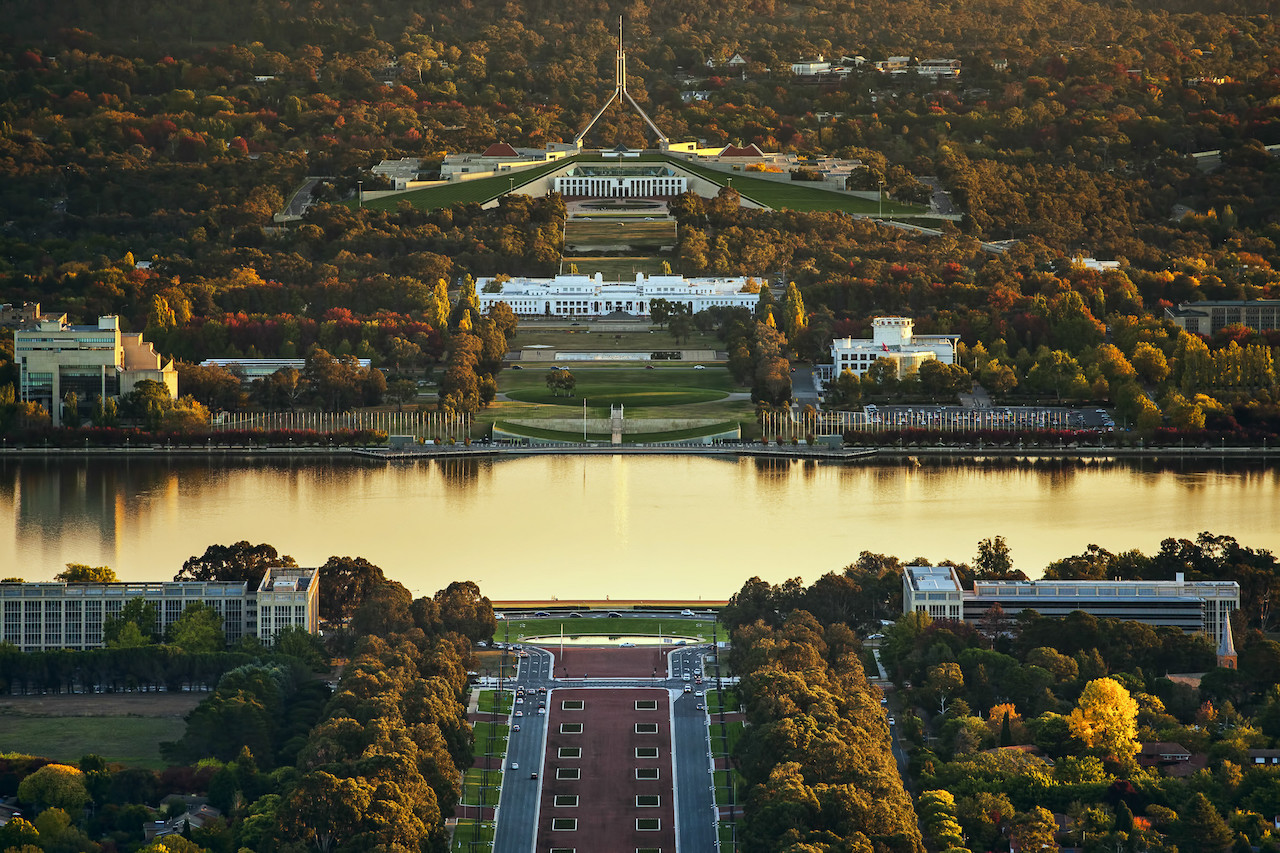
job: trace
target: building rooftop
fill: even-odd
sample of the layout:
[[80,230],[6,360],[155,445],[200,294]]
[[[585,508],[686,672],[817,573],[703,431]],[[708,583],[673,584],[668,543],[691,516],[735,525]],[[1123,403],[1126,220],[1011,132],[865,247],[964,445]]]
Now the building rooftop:
[[921,591],[961,591],[958,579],[950,566],[921,566],[908,566],[906,571],[914,589]]

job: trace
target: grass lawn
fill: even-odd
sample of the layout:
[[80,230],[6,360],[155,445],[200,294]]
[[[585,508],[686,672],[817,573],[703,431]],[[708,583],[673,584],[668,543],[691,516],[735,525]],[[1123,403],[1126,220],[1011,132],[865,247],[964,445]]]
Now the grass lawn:
[[714,772],[715,796],[717,805],[727,805],[730,801],[730,784],[734,785],[733,794],[733,801],[741,808],[745,791],[742,776],[737,770],[717,770]]
[[494,836],[494,826],[492,822],[480,822],[470,819],[459,819],[453,835],[451,850],[457,853],[469,853],[474,849],[491,849]]
[[735,825],[727,821],[723,821],[718,824],[718,836],[722,853],[736,853],[736,849],[733,844],[736,837],[734,826]]
[[496,697],[497,691],[491,690],[484,690],[479,693],[477,707],[480,712],[485,712],[503,714],[509,714],[513,705],[513,697],[510,690],[503,690],[501,703],[498,702]]
[[[622,439],[623,444],[646,444],[650,443],[683,441],[721,434],[733,430],[739,423],[735,421],[724,421],[708,425],[677,430],[656,431],[630,434],[625,434]],[[561,442],[583,442],[582,432],[541,428],[525,424],[514,424],[500,421],[493,421],[496,428],[515,435],[533,439]],[[611,441],[612,435],[588,431],[585,440],[589,442],[606,442]]]
[[[476,654],[479,671],[497,678],[503,655],[502,651],[478,651]],[[514,678],[517,670],[516,661],[513,655],[507,654],[506,669],[500,674],[505,678]]]
[[[435,209],[470,202],[483,203],[506,193],[511,186],[508,177],[515,179],[514,187],[518,189],[525,184],[566,165],[573,159],[558,160],[541,166],[492,177],[440,185],[363,202],[362,206],[374,210],[394,210],[403,202],[408,202],[417,209]],[[345,203],[350,207],[354,207],[356,203],[354,199]]]
[[725,723],[723,729],[720,723],[713,717],[710,727],[712,748],[713,754],[722,755],[732,755],[743,734],[745,727],[745,723],[741,721],[731,721]]
[[185,731],[185,721],[176,717],[122,717],[116,716],[84,717],[78,716],[36,717],[0,715],[0,753],[11,752],[36,756],[74,764],[85,754],[94,753],[103,756],[109,762],[116,762],[130,766],[159,770],[168,766],[159,753],[159,742],[179,740]]
[[573,415],[561,411],[560,417],[581,415],[584,397],[588,401],[588,417],[608,417],[610,404],[623,404],[629,409],[662,408],[686,404],[708,403],[725,399],[733,388],[732,380],[727,371],[716,367],[700,370],[688,367],[647,370],[640,368],[596,368],[579,366],[571,369],[577,381],[573,397],[553,396],[546,384],[546,369],[527,369],[520,371],[505,371],[501,374],[499,390],[512,400],[573,410]]
[[650,246],[675,245],[677,238],[676,222],[672,221],[638,221],[634,218],[613,220],[597,220],[569,219],[565,226],[565,248],[571,251],[574,247],[615,245]]
[[[505,724],[482,721],[473,724],[474,741],[473,754],[477,756],[490,755],[499,755],[506,752],[509,733],[509,727]],[[489,740],[490,734],[493,735],[492,746]]]
[[[512,352],[524,347],[536,345],[553,347],[562,352],[645,352],[697,349],[718,350],[726,345],[713,334],[695,332],[678,342],[667,330],[654,328],[650,331],[635,331],[633,326],[626,330],[615,330],[606,325],[593,323],[583,319],[581,327],[565,328],[545,328],[521,325],[511,343]],[[643,366],[631,369],[643,370]]]
[[[647,617],[624,616],[620,618],[605,619],[564,617],[517,619],[508,620],[512,642],[521,642],[527,637],[539,636],[558,637],[563,626],[565,637],[592,635],[600,635],[606,638],[626,635],[659,636],[660,631],[663,636],[693,637],[710,641],[714,620],[674,619],[662,619]],[[503,633],[500,629],[495,638],[501,640]]]
[[492,806],[498,804],[499,794],[502,778],[502,770],[490,770],[488,774],[489,786],[485,788],[483,770],[476,768],[468,768],[464,774],[462,800],[460,804],[468,806]]
[[[827,211],[838,210],[868,215],[878,215],[882,208],[877,201],[817,188],[804,182],[783,183],[751,177],[749,172],[728,174],[693,164],[678,158],[670,158],[671,162],[686,170],[723,186],[731,179],[733,188],[746,198],[774,209],[786,208],[801,211]],[[884,215],[928,212],[925,207],[895,202],[885,199],[882,210]]]
[[[735,691],[731,688],[723,691],[724,699],[724,710],[728,711],[737,712],[739,705],[739,700]],[[709,690],[707,703],[708,711],[713,714],[721,710],[719,691]]]
[[606,281],[634,281],[637,273],[643,273],[647,275],[663,275],[662,263],[664,258],[655,256],[605,257],[573,256],[567,255],[562,257],[562,273],[568,274],[571,264],[575,264],[580,274],[587,275],[602,274]]

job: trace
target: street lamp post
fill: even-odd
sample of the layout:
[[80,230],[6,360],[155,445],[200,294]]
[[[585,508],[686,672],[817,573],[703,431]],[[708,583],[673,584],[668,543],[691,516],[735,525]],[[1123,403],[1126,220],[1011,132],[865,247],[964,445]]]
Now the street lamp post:
[[878,195],[879,211],[878,218],[883,218],[883,198],[885,182],[882,178],[879,182],[879,191]]
[[584,444],[587,443],[587,399],[584,395],[583,402],[583,440]]
[[510,176],[508,177],[509,185],[509,194],[513,193],[514,187],[514,177]]
[[362,180],[357,180],[357,197],[358,209],[361,209],[362,205]]

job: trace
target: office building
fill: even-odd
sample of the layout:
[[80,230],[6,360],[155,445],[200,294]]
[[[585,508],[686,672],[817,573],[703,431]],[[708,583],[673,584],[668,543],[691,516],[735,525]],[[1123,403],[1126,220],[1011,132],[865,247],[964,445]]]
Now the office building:
[[0,583],[0,641],[13,644],[24,651],[44,651],[56,649],[88,649],[104,647],[103,629],[106,619],[118,616],[127,602],[139,598],[157,605],[158,619],[155,630],[162,635],[190,603],[206,604],[223,617],[222,629],[229,645],[246,636],[254,636],[267,645],[284,626],[301,626],[314,635],[319,629],[318,569],[270,568],[257,588],[249,590],[247,582],[190,581],[91,583]]
[[648,317],[652,300],[663,299],[672,303],[683,303],[692,314],[714,306],[755,308],[759,298],[758,287],[752,288],[747,277],[688,278],[678,275],[648,275],[638,273],[634,282],[606,282],[599,272],[594,275],[558,275],[552,279],[513,278],[500,282],[495,279],[483,278],[476,281],[481,313],[487,313],[497,302],[506,302],[518,316],[598,316],[616,313]]
[[1240,587],[1235,581],[1187,581],[1180,572],[1173,581],[1108,581],[1086,580],[1052,581],[975,581],[972,590],[964,590],[954,570],[944,566],[910,566],[903,572],[904,612],[925,611],[935,618],[961,619],[971,624],[980,624],[996,604],[1010,620],[1026,609],[1047,617],[1062,617],[1079,610],[1094,616],[1141,622],[1154,626],[1166,626],[1206,634],[1219,644],[1231,613],[1240,607]]
[[171,360],[165,363],[140,333],[125,333],[120,330],[118,317],[101,316],[96,325],[72,325],[65,314],[42,314],[34,322],[14,331],[15,359],[19,372],[19,400],[40,403],[50,414],[54,427],[62,424],[62,402],[70,392],[74,392],[83,411],[88,412],[95,398],[117,398],[132,391],[139,382],[150,380],[163,384],[174,399],[178,393],[177,371]]
[[1280,299],[1263,300],[1186,302],[1165,309],[1165,316],[1179,327],[1192,334],[1211,335],[1229,325],[1241,325],[1259,332],[1280,329]]

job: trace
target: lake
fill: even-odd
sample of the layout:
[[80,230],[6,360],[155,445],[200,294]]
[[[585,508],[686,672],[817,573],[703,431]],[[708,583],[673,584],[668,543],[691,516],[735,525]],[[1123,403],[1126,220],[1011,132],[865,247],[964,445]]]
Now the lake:
[[124,580],[165,580],[176,574],[184,560],[214,543],[267,542],[305,566],[319,565],[331,555],[364,556],[420,596],[458,579],[473,579],[491,598],[726,598],[754,574],[774,583],[797,575],[808,581],[849,564],[864,550],[910,558],[972,560],[980,538],[1005,535],[1016,567],[1038,577],[1047,561],[1082,552],[1091,542],[1115,552],[1134,547],[1151,554],[1165,537],[1194,537],[1200,530],[1232,535],[1248,547],[1280,550],[1280,472],[1258,464],[1045,461],[877,462],[857,464],[661,456],[535,457],[390,463],[337,459],[104,459],[60,457],[0,461],[0,519],[0,575],[47,581],[68,562],[108,565]]

